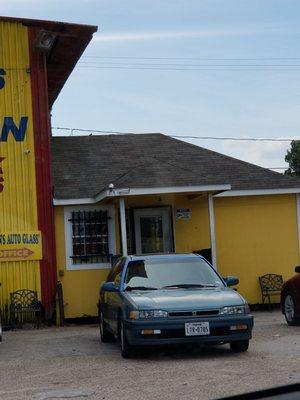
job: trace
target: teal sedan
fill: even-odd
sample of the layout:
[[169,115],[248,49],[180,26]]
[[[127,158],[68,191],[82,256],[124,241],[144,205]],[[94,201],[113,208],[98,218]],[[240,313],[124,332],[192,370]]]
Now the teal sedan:
[[122,357],[130,357],[134,354],[134,350],[141,346],[146,346],[187,343],[204,344],[229,344],[234,353],[247,351],[252,334],[253,318],[250,313],[248,304],[242,296],[229,287],[238,284],[238,279],[234,277],[222,278],[204,258],[195,254],[169,254],[167,255],[153,255],[131,256],[120,258],[108,275],[107,281],[100,288],[98,308],[99,316],[100,336],[103,343],[116,339],[120,341]]

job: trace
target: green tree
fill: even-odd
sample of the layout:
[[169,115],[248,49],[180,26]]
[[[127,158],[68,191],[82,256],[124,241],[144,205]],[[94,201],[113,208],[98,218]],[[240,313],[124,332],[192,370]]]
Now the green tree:
[[285,157],[285,161],[289,164],[289,167],[285,172],[286,175],[296,176],[300,177],[300,141],[298,140],[294,140],[291,142],[291,146],[287,153]]

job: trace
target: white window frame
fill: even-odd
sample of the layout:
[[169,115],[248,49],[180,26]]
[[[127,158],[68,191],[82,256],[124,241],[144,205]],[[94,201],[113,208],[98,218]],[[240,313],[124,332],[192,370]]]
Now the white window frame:
[[109,250],[110,254],[116,254],[115,229],[115,208],[112,206],[104,206],[106,207],[95,205],[87,206],[87,205],[80,206],[64,206],[64,217],[65,239],[66,261],[66,268],[68,271],[85,270],[94,270],[111,268],[111,264],[109,262],[105,263],[90,263],[74,264],[72,257],[73,253],[72,238],[72,223],[70,220],[72,217],[72,212],[85,211],[91,211],[95,210],[100,211],[108,211],[109,220],[108,221],[108,238]]

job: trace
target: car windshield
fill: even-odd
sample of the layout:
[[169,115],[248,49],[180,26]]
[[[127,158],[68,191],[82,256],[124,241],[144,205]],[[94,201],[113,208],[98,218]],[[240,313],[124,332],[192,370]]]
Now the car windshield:
[[131,261],[128,265],[125,276],[125,289],[130,290],[135,288],[148,290],[146,289],[169,288],[167,289],[177,288],[216,287],[223,287],[224,284],[215,272],[203,259],[194,257],[186,258],[172,258],[168,259],[144,259]]

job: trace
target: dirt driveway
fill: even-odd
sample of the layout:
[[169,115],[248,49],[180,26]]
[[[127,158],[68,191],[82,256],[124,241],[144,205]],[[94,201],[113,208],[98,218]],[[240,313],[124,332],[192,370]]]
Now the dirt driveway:
[[279,311],[254,313],[255,323],[254,336],[248,352],[243,354],[232,354],[228,346],[219,346],[209,349],[192,351],[184,349],[157,351],[144,353],[132,360],[122,360],[117,343],[100,344],[97,326],[72,326],[64,328],[48,328],[37,330],[21,330],[13,332],[5,332],[3,341],[0,345],[0,398],[5,400],[38,399],[59,399],[63,398],[111,400],[119,398],[123,400],[164,399],[213,399],[223,396],[279,385],[300,382],[300,327],[287,327]]

